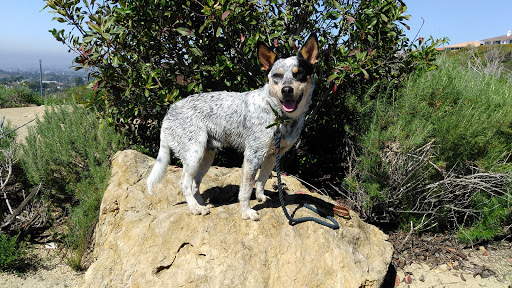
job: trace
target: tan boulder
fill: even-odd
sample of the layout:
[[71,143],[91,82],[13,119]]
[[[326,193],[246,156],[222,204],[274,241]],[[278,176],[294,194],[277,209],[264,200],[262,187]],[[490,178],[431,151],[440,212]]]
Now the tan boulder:
[[[386,235],[374,226],[365,223],[352,213],[350,220],[335,216],[341,229],[335,230],[310,222],[290,226],[281,209],[277,193],[273,191],[274,178],[267,181],[266,192],[272,199],[263,204],[253,200],[250,205],[261,214],[261,221],[241,220],[237,197],[238,187],[241,176],[240,169],[211,167],[201,186],[201,191],[206,201],[214,204],[210,215],[196,217],[190,213],[179,188],[180,168],[170,166],[165,177],[155,188],[153,195],[146,195],[146,178],[155,160],[134,151],[117,152],[113,161],[112,176],[101,205],[100,218],[96,229],[92,264],[86,273],[81,287],[321,287],[379,287],[383,280],[391,260],[393,249]],[[311,194],[287,195],[288,209],[297,216],[316,215],[292,202],[320,196]],[[290,177],[283,177],[289,194],[308,191],[298,181]]]

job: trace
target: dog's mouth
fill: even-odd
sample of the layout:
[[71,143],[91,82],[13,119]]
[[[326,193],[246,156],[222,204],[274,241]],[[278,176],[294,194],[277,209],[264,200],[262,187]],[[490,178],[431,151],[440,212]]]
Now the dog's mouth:
[[284,111],[289,113],[294,112],[297,108],[302,99],[303,95],[302,93],[299,98],[296,100],[291,99],[287,99],[283,101],[280,101],[283,107]]

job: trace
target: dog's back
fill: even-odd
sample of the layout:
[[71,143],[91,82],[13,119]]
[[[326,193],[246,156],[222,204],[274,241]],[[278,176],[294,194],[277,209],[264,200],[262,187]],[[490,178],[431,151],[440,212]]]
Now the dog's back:
[[232,147],[242,151],[246,149],[247,144],[256,141],[261,141],[257,138],[268,138],[273,132],[264,128],[273,121],[274,116],[269,104],[272,100],[265,91],[267,86],[256,90],[242,93],[230,92],[217,92],[205,93],[191,96],[178,102],[170,108],[164,119],[162,126],[161,137],[167,141],[177,157],[182,158],[185,151],[191,142],[204,142],[206,148],[210,150],[220,149],[224,147]]

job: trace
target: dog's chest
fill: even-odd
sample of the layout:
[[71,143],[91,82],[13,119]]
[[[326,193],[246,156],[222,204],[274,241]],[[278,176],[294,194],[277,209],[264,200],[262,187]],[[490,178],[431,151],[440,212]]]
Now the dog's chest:
[[284,124],[280,126],[280,135],[281,141],[280,143],[281,147],[280,147],[283,152],[285,152],[291,148],[292,146],[297,140],[303,127],[304,120],[302,117],[288,124]]

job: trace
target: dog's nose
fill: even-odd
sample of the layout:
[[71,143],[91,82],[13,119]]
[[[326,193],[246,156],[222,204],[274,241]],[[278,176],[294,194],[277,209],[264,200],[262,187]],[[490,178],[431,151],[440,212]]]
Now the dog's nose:
[[293,96],[294,91],[292,87],[290,86],[284,86],[281,91],[283,96],[283,97],[288,98],[292,98]]

